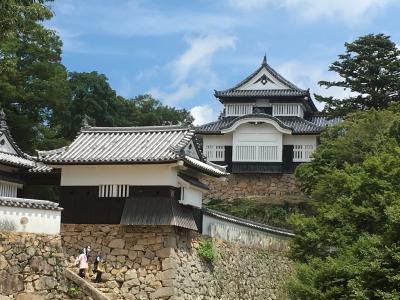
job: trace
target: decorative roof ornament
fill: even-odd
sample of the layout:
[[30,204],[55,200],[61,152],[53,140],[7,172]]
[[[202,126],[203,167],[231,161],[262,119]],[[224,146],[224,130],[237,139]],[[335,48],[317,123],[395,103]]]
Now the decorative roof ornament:
[[8,129],[8,126],[6,120],[6,115],[3,109],[1,109],[0,112],[0,128],[3,129]]
[[82,128],[84,129],[92,127],[89,125],[90,117],[86,114],[85,113],[82,119],[81,125],[81,129]]
[[263,58],[262,65],[262,66],[267,65],[267,61],[266,52]]

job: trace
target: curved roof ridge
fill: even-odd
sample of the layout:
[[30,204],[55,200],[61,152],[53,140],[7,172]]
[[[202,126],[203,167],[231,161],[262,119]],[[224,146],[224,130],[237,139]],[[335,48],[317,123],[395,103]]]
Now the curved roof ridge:
[[214,89],[214,94],[216,95],[220,93],[226,92],[230,92],[235,90],[247,83],[253,78],[264,68],[282,83],[288,86],[292,89],[300,92],[304,92],[309,91],[300,88],[285,78],[281,75],[275,70],[265,61],[264,60],[262,64],[259,68],[244,79],[232,87],[228,89],[218,91]]
[[234,119],[229,123],[221,127],[221,129],[229,128],[231,126],[238,121],[243,119],[252,118],[263,118],[272,120],[276,122],[283,128],[287,129],[292,130],[292,128],[283,123],[281,120],[273,116],[267,114],[261,113],[258,113],[254,114],[249,114],[237,117]]

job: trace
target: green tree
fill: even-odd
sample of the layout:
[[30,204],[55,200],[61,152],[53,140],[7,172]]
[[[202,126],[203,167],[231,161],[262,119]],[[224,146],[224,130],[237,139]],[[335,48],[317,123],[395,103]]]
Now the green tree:
[[353,114],[340,125],[329,130],[315,154],[312,164],[298,166],[296,173],[309,197],[315,213],[311,216],[297,215],[292,219],[296,235],[292,242],[291,255],[297,263],[297,273],[289,286],[292,299],[399,299],[400,291],[400,189],[399,179],[400,173],[399,147],[400,115],[395,111],[371,111]]
[[117,96],[116,92],[111,87],[106,76],[95,72],[85,73],[73,72],[69,74],[69,87],[71,92],[68,112],[64,114],[63,118],[61,131],[63,136],[70,140],[72,140],[81,127],[82,120],[86,114],[92,121],[90,125],[103,126],[144,126],[174,124],[186,121],[192,122],[192,118],[187,110],[165,106],[159,101],[153,98],[149,95],[141,95],[131,99],[126,99],[121,96]]
[[68,93],[67,74],[65,69],[61,62],[61,50],[62,42],[54,31],[43,27],[43,21],[51,19],[53,15],[47,4],[47,0],[28,1],[18,0],[5,0],[0,2],[0,102],[8,117],[10,127],[14,137],[22,149],[31,152],[34,148],[54,147],[47,137],[56,137],[57,145],[60,141],[60,137],[56,135],[57,126],[52,126],[57,123],[58,113],[66,109]]
[[339,59],[330,65],[329,70],[337,73],[341,78],[337,81],[320,81],[319,84],[327,88],[334,87],[346,88],[357,95],[343,99],[339,99],[332,97],[323,97],[319,95],[315,95],[317,100],[325,103],[324,111],[329,114],[338,115],[342,115],[359,110],[366,110],[371,108],[380,109],[387,108],[390,102],[400,100],[400,52],[395,43],[390,40],[390,37],[383,34],[371,34],[360,37],[351,43],[345,43],[346,53],[339,55]]
[[94,72],[86,73],[88,72],[70,72],[68,78],[69,87],[71,92],[70,97],[70,101],[68,111],[64,116],[62,124],[62,133],[67,139],[72,140],[80,129],[82,121],[85,115],[89,116],[97,126],[116,126],[118,123],[119,114],[118,110],[122,108],[119,104],[122,101],[117,101],[117,96],[115,91],[111,88],[105,75]]
[[172,125],[182,123],[184,122],[191,123],[193,122],[193,118],[190,113],[190,112],[185,109],[179,109],[172,107],[164,105],[158,100],[154,99],[151,95],[141,95],[125,101],[127,108],[126,112],[130,114],[125,116],[126,120],[133,126],[137,126],[164,125]]

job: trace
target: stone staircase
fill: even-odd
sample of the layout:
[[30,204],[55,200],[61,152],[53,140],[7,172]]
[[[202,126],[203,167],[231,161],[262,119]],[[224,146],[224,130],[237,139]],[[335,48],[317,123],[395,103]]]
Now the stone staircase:
[[90,297],[90,299],[97,300],[116,300],[121,298],[113,293],[109,293],[109,289],[102,283],[96,284],[87,279],[86,280],[78,276],[76,271],[68,269],[65,269],[64,275],[65,273],[66,278],[74,282],[79,288],[83,293]]
[[92,281],[89,279],[86,280],[95,288],[111,300],[117,300],[123,298],[118,294],[120,293],[115,293],[115,290],[107,286],[105,282],[96,283]]

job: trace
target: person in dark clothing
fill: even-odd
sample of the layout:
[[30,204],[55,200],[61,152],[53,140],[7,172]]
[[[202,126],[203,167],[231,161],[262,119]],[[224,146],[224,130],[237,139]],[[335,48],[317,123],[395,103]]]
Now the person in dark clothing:
[[101,281],[101,277],[104,272],[104,259],[99,255],[98,254],[95,258],[93,270],[94,274],[95,272],[96,274],[95,282],[98,283]]

